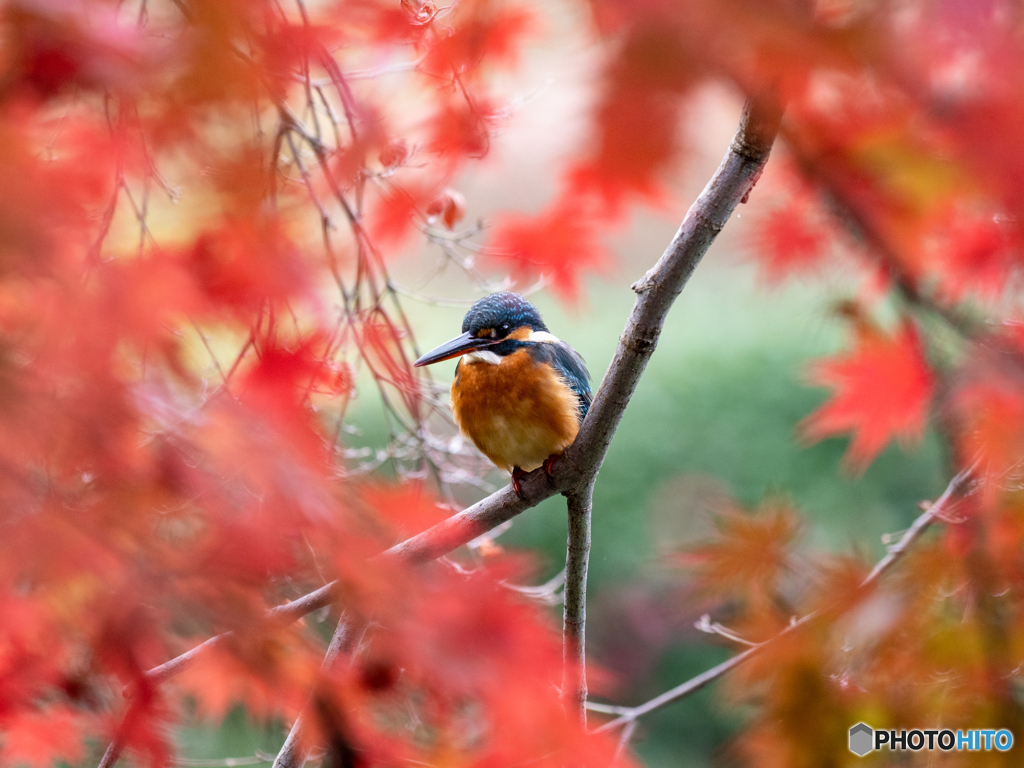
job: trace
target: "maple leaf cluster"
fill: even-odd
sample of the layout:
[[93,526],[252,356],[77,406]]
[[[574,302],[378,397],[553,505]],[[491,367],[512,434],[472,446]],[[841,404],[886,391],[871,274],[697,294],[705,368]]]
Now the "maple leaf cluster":
[[[777,503],[755,512],[723,511],[718,537],[680,557],[695,586],[716,602],[718,623],[704,626],[739,647],[768,642],[726,680],[728,702],[752,707],[753,716],[731,747],[733,757],[750,765],[813,766],[843,763],[848,727],[863,720],[877,728],[958,727],[997,721],[1020,730],[1019,682],[1024,534],[1020,476],[1024,452],[1020,282],[1022,255],[1020,102],[1010,94],[1024,73],[1024,40],[1018,16],[1002,3],[876,5],[863,3],[798,4],[729,2],[717,4],[717,23],[730,28],[734,41],[717,36],[700,66],[718,68],[753,99],[769,93],[785,107],[776,162],[760,183],[775,199],[751,228],[748,248],[770,282],[841,273],[849,287],[835,314],[850,328],[850,348],[810,365],[809,383],[831,389],[830,398],[799,425],[798,436],[809,442],[850,434],[845,466],[862,473],[893,440],[912,446],[930,429],[946,449],[950,476],[969,469],[975,483],[943,518],[944,532],[916,544],[893,579],[868,579],[870,569],[860,557],[813,557],[796,545],[795,512],[780,512]],[[652,4],[655,12],[682,19],[711,37],[698,2],[683,10]],[[617,10],[613,23],[637,23],[621,4],[595,4]]]
[[[559,172],[555,194],[535,213],[498,212],[486,223],[459,229],[470,204],[456,188],[461,170],[484,157],[510,111],[496,82],[543,31],[543,8],[512,0],[275,2],[271,0],[143,0],[125,3],[14,0],[0,9],[5,46],[0,68],[0,500],[0,763],[39,765],[86,760],[98,739],[111,739],[153,766],[172,760],[171,728],[191,706],[215,720],[239,703],[254,717],[293,720],[310,701],[303,738],[343,753],[348,764],[602,765],[631,759],[563,713],[556,686],[564,665],[548,614],[507,585],[529,569],[491,548],[477,548],[471,568],[444,563],[415,567],[376,555],[445,516],[464,499],[473,458],[435,428],[448,425],[443,389],[412,369],[416,341],[390,271],[393,258],[419,235],[485,288],[487,271],[508,271],[521,283],[543,277],[564,298],[577,296],[583,276],[609,263],[601,238],[639,204],[664,206],[686,150],[680,116],[703,83],[724,81],[753,101],[784,106],[782,159],[761,183],[780,192],[757,226],[750,248],[772,280],[842,268],[858,274],[856,296],[842,305],[854,345],[808,372],[834,395],[799,428],[808,441],[852,433],[847,466],[861,471],[894,439],[913,443],[931,426],[948,443],[952,469],[974,467],[980,485],[945,531],[911,556],[899,581],[863,587],[864,563],[840,559],[811,570],[795,560],[796,516],[778,504],[754,516],[734,510],[723,516],[720,540],[683,558],[708,594],[735,604],[736,631],[757,641],[777,635],[797,612],[821,617],[787,633],[732,682],[732,694],[757,708],[736,749],[758,765],[827,765],[847,725],[877,712],[876,722],[1021,723],[1011,681],[1021,662],[1024,513],[1018,482],[1024,450],[1024,323],[1016,297],[1024,250],[1020,87],[1024,66],[1019,14],[1013,2],[875,4],[838,0],[593,0],[585,6],[602,46],[591,118]],[[268,622],[267,609],[332,580],[355,639],[338,650],[342,662],[326,665],[316,624]],[[347,406],[360,386],[380,400],[388,427],[386,447],[348,446]],[[166,683],[146,672],[198,642],[230,631]],[[396,477],[390,487],[370,475],[384,466]]]
[[[499,115],[489,80],[514,62],[537,20],[523,4],[480,0],[440,10],[431,3],[354,0],[310,6],[250,0],[118,3],[18,0],[0,10],[5,49],[0,68],[0,464],[0,611],[0,764],[41,766],[98,759],[98,744],[112,741],[138,762],[164,766],[174,758],[173,728],[192,712],[215,722],[239,704],[256,720],[292,722],[310,701],[303,741],[348,751],[349,764],[561,765],[569,753],[589,764],[607,763],[616,743],[565,718],[556,687],[563,671],[559,638],[545,609],[506,586],[530,571],[493,548],[477,567],[409,566],[376,555],[452,513],[470,456],[432,429],[447,418],[441,388],[413,373],[414,338],[388,271],[390,257],[415,231],[450,234],[465,215],[465,200],[450,184],[463,165],[486,154]],[[327,666],[319,623],[287,624],[267,620],[267,610],[330,581],[357,637]],[[377,393],[391,427],[386,447],[347,446],[347,407],[359,385]],[[215,634],[223,636],[166,683],[148,671]],[[384,463],[397,478],[389,484],[371,474]]]

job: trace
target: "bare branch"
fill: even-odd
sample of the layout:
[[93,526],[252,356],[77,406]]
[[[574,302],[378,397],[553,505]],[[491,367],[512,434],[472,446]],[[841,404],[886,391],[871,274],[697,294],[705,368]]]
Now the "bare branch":
[[[669,309],[736,206],[747,197],[767,160],[782,115],[777,106],[748,104],[729,152],[701,195],[689,210],[672,243],[655,266],[633,288],[639,294],[614,357],[574,444],[557,464],[550,482],[546,470],[536,470],[522,480],[521,487],[527,501],[521,501],[507,486],[480,504],[496,499],[495,505],[481,507],[475,516],[491,528],[558,491],[566,494],[570,507],[570,526],[574,525],[573,507],[583,511],[575,516],[577,531],[571,534],[567,561],[564,660],[563,694],[567,701],[577,702],[579,717],[586,722],[586,692],[584,650],[586,552],[589,548],[589,517],[593,484],[623,412],[654,349]],[[462,535],[469,522],[456,521],[445,531],[446,521],[390,551],[413,560],[437,558],[465,541]],[[298,762],[278,760],[274,768],[297,768]],[[341,622],[336,633],[346,631]],[[523,508],[508,514],[515,505]]]
[[[98,768],[112,768],[119,760],[124,750],[125,744],[123,739],[119,738],[115,738],[108,746],[98,765]],[[125,714],[122,718],[122,728],[123,730],[134,708],[137,709],[137,699],[133,699],[129,704]]]
[[[621,726],[627,726],[644,715],[698,691],[773,643],[780,638],[811,621],[818,614],[810,613],[792,623],[776,636],[743,652],[642,704],[624,711],[616,718],[594,730],[597,734]],[[904,556],[909,548],[935,521],[944,519],[959,497],[969,491],[976,464],[954,477],[940,498],[930,505],[914,522],[901,538],[877,564],[861,584],[861,589],[872,585]]]
[[625,714],[631,711],[633,708],[622,706],[605,704],[587,700],[586,709],[607,714]]
[[514,584],[502,580],[502,585],[530,599],[535,600],[547,605],[555,605],[564,601],[564,596],[560,591],[565,584],[566,571],[564,569],[553,578],[539,586],[527,586]]
[[[747,651],[731,658],[678,686],[665,692],[643,704],[631,709],[617,718],[595,729],[595,733],[601,733],[629,723],[648,713],[700,690],[758,652],[763,646],[755,646]],[[790,632],[793,627],[803,624],[803,620],[793,625],[778,636]]]
[[874,582],[904,556],[909,548],[925,531],[934,521],[947,519],[953,510],[955,497],[968,493],[980,462],[976,461],[971,467],[962,471],[955,476],[939,499],[930,504],[898,541],[876,565],[865,579],[862,586],[868,586]]
[[196,759],[176,758],[172,764],[177,768],[236,768],[240,766],[247,766],[273,762],[275,756],[258,751],[254,755],[243,757],[236,757],[216,759]]
[[625,726],[620,736],[620,739],[613,757],[612,765],[617,765],[626,749],[639,721],[633,720]]

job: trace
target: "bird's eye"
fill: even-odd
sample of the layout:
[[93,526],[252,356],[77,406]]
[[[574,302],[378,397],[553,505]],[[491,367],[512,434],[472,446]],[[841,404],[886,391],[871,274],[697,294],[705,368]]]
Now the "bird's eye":
[[509,329],[509,325],[507,324],[503,324],[502,327],[503,330],[508,331]]

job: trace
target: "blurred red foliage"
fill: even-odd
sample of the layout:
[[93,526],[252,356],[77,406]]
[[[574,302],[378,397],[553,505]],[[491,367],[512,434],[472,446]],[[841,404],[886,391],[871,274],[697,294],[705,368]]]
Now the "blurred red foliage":
[[[812,610],[829,608],[868,649],[835,669],[835,637],[818,624],[794,632],[744,678],[761,713],[739,745],[744,755],[768,765],[821,765],[850,714],[885,705],[907,719],[997,712],[1005,725],[1021,720],[1004,681],[1021,664],[1023,523],[1019,479],[1024,450],[1024,350],[1012,291],[1022,267],[1024,59],[1018,11],[998,1],[884,4],[787,0],[594,0],[586,6],[599,47],[591,114],[559,172],[560,190],[537,214],[503,213],[484,244],[473,239],[486,224],[454,231],[473,204],[456,189],[462,169],[485,156],[512,110],[499,80],[545,32],[544,6],[500,0],[466,0],[444,7],[417,0],[337,0],[309,5],[255,0],[145,0],[134,2],[15,0],[0,8],[5,45],[0,60],[0,609],[0,763],[42,765],[86,759],[97,739],[116,736],[140,759],[159,766],[173,759],[168,730],[195,704],[215,720],[239,703],[257,718],[295,717],[312,690],[321,737],[342,738],[372,766],[407,760],[443,765],[609,765],[617,745],[563,717],[556,688],[563,664],[548,613],[506,586],[522,566],[491,546],[471,573],[442,563],[414,569],[374,555],[439,519],[459,501],[461,444],[433,431],[445,418],[443,390],[412,369],[416,343],[388,263],[418,233],[469,274],[500,266],[520,283],[544,277],[562,297],[576,298],[584,276],[610,263],[601,238],[637,204],[662,203],[687,150],[679,119],[699,85],[722,81],[754,100],[770,92],[788,106],[782,134],[793,170],[784,202],[761,220],[752,242],[772,278],[835,267],[836,232],[844,230],[865,276],[884,275],[884,299],[864,288],[850,349],[813,366],[811,379],[835,392],[800,428],[811,441],[852,432],[847,463],[862,471],[893,438],[911,441],[933,424],[963,467],[979,462],[987,482],[964,527],[919,552],[891,591],[855,590],[861,564],[833,563],[802,598]],[[691,554],[702,588],[739,604],[738,624],[762,635],[789,620],[790,547],[798,528],[794,513],[780,506],[722,517],[721,540]],[[265,620],[267,609],[336,578],[343,610],[365,625],[370,644],[348,652],[347,663],[322,670],[323,643],[313,623],[281,626]],[[385,412],[386,446],[368,445],[345,419],[356,388],[375,394]],[[173,682],[157,687],[144,673],[202,638],[234,631]],[[956,674],[965,692],[939,707],[937,676]],[[394,475],[394,488],[368,476],[382,466]]]

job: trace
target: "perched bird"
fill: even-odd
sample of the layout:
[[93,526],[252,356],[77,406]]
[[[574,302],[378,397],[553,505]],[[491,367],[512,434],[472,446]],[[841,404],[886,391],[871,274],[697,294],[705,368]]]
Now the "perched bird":
[[457,366],[451,390],[452,412],[462,432],[499,468],[511,472],[514,491],[524,499],[520,483],[522,475],[543,465],[550,476],[553,461],[573,442],[591,403],[589,375],[581,355],[549,332],[536,307],[516,293],[502,292],[489,295],[476,302],[463,318],[462,334],[419,358],[413,365],[422,366],[464,355]]

